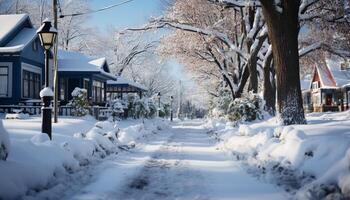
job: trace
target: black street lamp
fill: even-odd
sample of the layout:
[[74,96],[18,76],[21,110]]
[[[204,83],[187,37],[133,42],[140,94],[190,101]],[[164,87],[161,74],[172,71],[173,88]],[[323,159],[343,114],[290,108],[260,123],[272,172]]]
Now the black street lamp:
[[50,50],[54,44],[56,38],[57,32],[57,31],[53,26],[52,28],[51,22],[47,19],[45,19],[42,25],[37,31],[41,44],[43,47],[45,51],[45,88],[41,90],[40,95],[42,99],[43,103],[42,112],[42,133],[47,133],[51,141],[52,139],[52,122],[51,118],[52,108],[50,105],[53,96],[53,92],[49,86],[49,56]]
[[158,117],[160,117],[160,104],[161,94],[159,91],[157,95],[158,101],[158,111],[157,114],[158,112]]
[[170,121],[173,121],[173,96],[170,96]]

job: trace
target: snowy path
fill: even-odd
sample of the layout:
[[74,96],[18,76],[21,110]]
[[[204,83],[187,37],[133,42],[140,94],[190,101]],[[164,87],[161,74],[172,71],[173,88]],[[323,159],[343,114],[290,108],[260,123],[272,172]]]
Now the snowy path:
[[146,142],[130,152],[125,152],[121,154],[111,157],[88,172],[90,178],[78,189],[66,193],[62,198],[78,200],[95,199],[149,200],[164,199],[199,199],[203,200],[212,199],[237,199],[241,200],[250,199],[287,199],[286,194],[273,186],[260,182],[247,174],[233,161],[220,150],[216,149],[214,140],[209,137],[204,129],[200,127],[200,122],[188,122],[180,124],[174,125],[172,129],[163,131],[146,139]]

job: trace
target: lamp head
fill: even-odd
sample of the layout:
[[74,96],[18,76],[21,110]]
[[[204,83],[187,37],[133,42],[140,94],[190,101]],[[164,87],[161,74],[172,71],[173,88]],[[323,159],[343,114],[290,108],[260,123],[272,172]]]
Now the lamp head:
[[46,18],[43,22],[43,23],[39,29],[38,28],[37,33],[39,37],[41,44],[44,48],[45,50],[49,50],[54,44],[56,38],[57,32],[57,30],[53,27],[52,27],[51,23],[52,22],[47,19]]

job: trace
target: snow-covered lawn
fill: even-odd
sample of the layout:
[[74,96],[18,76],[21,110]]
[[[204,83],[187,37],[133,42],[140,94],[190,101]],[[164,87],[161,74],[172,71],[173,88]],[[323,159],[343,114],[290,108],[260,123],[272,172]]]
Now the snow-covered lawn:
[[307,115],[308,125],[279,126],[274,118],[258,122],[232,127],[230,123],[225,123],[224,121],[210,120],[206,126],[213,130],[212,135],[220,141],[219,146],[231,155],[236,160],[241,161],[250,173],[259,177],[268,182],[273,182],[281,186],[299,199],[320,199],[327,196],[331,199],[344,198],[340,194],[350,197],[350,112],[341,112],[337,113],[313,113]]
[[[238,162],[234,161],[216,146],[216,141],[207,134],[207,129],[202,126],[203,121],[175,122],[171,128],[165,123],[158,120],[151,120],[142,125],[136,121],[122,121],[116,126],[122,128],[118,133],[118,139],[116,143],[111,140],[112,134],[116,130],[112,124],[107,122],[96,122],[91,119],[77,119],[71,118],[61,119],[59,124],[54,128],[54,142],[47,141],[44,136],[38,137],[40,126],[40,118],[30,118],[26,120],[5,120],[4,123],[10,134],[12,146],[10,156],[7,161],[0,163],[0,193],[2,198],[17,197],[29,200],[40,199],[73,199],[80,200],[95,199],[215,199],[285,199],[288,195],[282,190],[273,185],[261,182],[247,173]],[[127,149],[126,144],[132,146],[136,144],[135,148]],[[114,148],[118,146],[123,149]]]
[[10,153],[7,161],[0,161],[0,199],[22,198],[29,199],[170,199],[282,199],[290,198],[307,199],[343,199],[349,195],[350,187],[350,111],[339,113],[316,113],[307,115],[308,125],[278,126],[274,118],[234,127],[229,123],[220,120],[196,121],[174,122],[170,128],[167,122],[159,120],[147,120],[143,123],[136,120],[127,120],[116,123],[108,122],[97,122],[91,118],[63,118],[53,129],[53,141],[49,141],[46,135],[40,135],[40,118],[16,119],[3,120],[4,126],[9,133],[11,142]]
[[41,121],[40,117],[30,117],[27,119],[9,119],[3,120],[4,127],[9,134],[10,140],[10,151],[7,161],[0,161],[0,199],[4,199],[21,198],[25,195],[34,195],[38,192],[51,187],[55,187],[56,179],[64,177],[70,174],[78,174],[74,176],[79,176],[79,172],[95,163],[101,162],[104,158],[117,153],[134,145],[143,136],[153,133],[159,129],[167,125],[159,120],[146,121],[144,125],[141,121],[133,120],[128,120],[116,123],[107,121],[103,122],[97,122],[92,117],[78,118],[60,118],[59,123],[53,125],[53,140],[51,142],[46,134],[41,134]]

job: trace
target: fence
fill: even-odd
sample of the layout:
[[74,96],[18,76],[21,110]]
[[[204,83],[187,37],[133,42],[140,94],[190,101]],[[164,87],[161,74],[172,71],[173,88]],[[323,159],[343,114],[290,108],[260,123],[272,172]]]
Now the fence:
[[[30,115],[40,115],[41,113],[41,106],[18,105],[0,105],[0,113],[27,113]],[[93,116],[98,120],[105,120],[109,118],[112,114],[112,110],[111,110],[107,107],[95,106],[94,106],[86,108],[89,110],[89,114]],[[59,109],[58,114],[61,116],[74,116],[74,111],[73,107],[69,106],[59,106]]]

